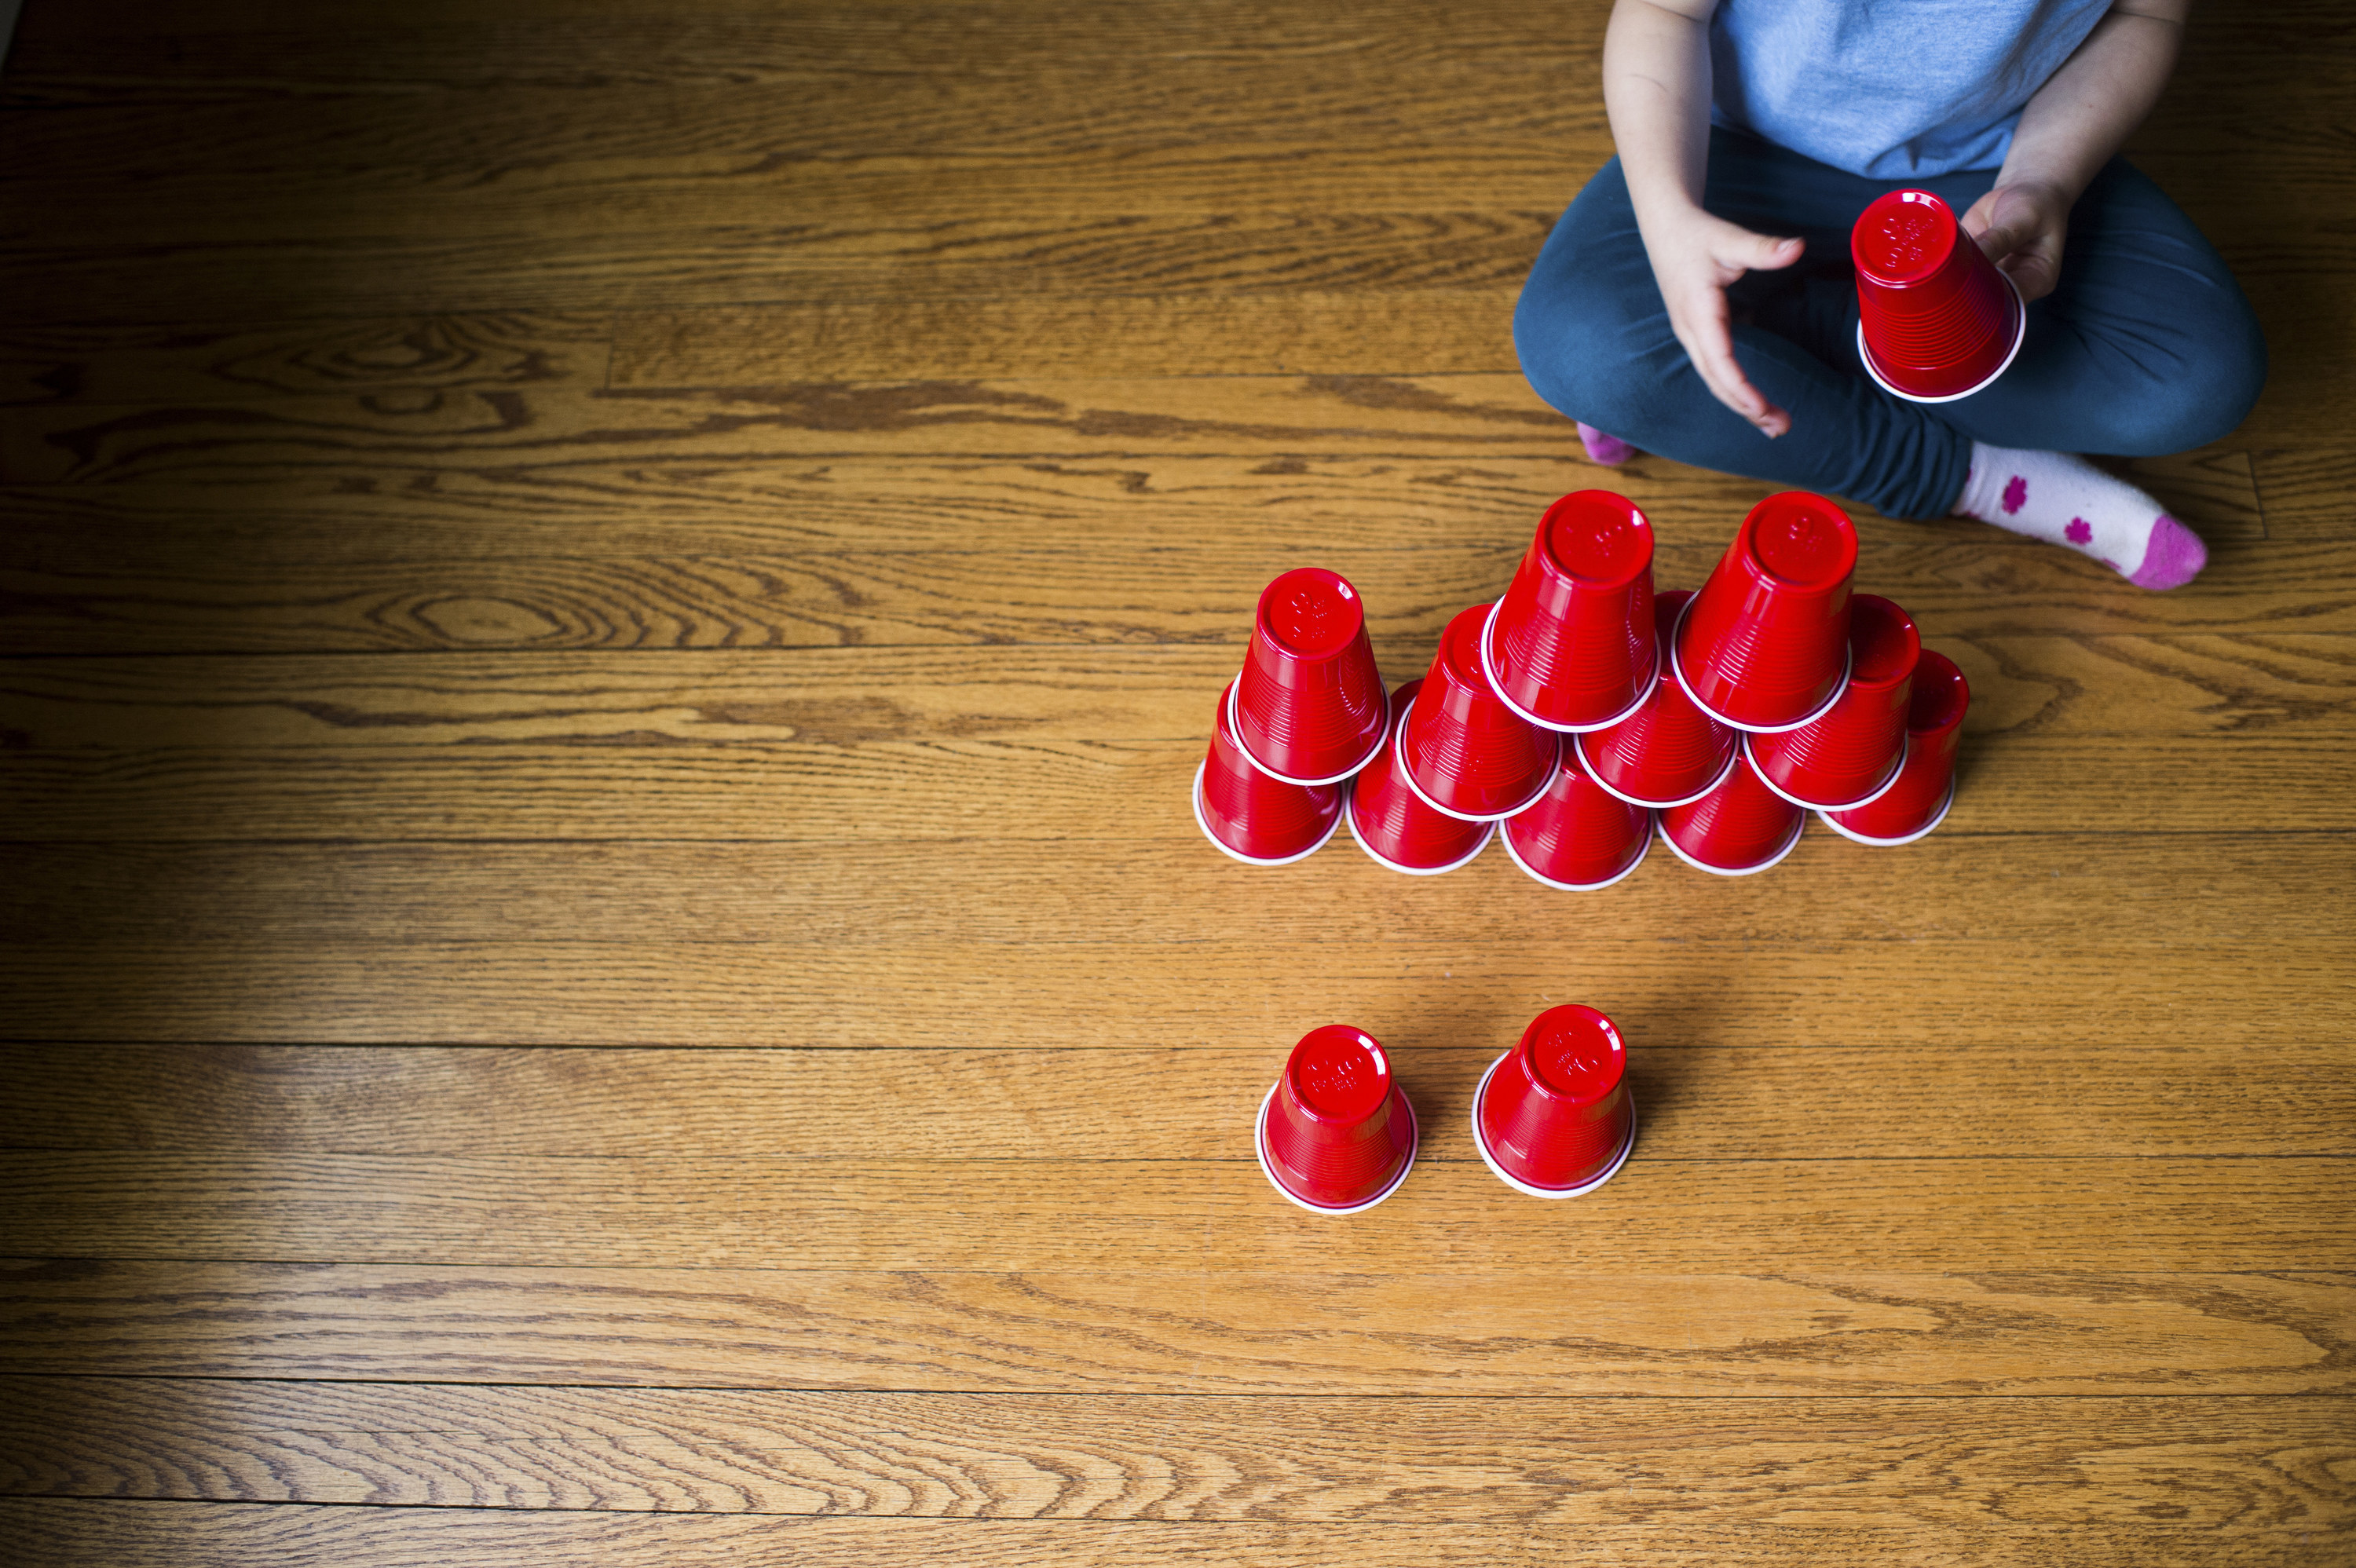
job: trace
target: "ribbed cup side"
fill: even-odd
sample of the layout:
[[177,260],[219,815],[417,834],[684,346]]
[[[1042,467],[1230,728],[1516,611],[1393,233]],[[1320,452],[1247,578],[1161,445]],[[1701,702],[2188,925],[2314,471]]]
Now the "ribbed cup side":
[[1404,750],[1417,784],[1438,803],[1472,813],[1500,812],[1520,805],[1538,788],[1559,759],[1560,737],[1520,719],[1489,687],[1479,667],[1477,640],[1487,619],[1487,607],[1476,606],[1460,613],[1443,632],[1440,647],[1405,720]]
[[1689,609],[1677,637],[1677,657],[1695,693],[1708,707],[1744,722],[1770,724],[1797,720],[1830,697],[1846,664],[1851,571],[1828,585],[1801,588],[1778,579],[1761,564],[1751,546],[1751,529],[1770,508],[1792,500],[1818,507],[1846,526],[1845,517],[1820,497],[1772,496],[1754,507]]
[[1537,1187],[1570,1188],[1601,1174],[1626,1137],[1631,1109],[1624,1082],[1592,1104],[1574,1104],[1541,1093],[1533,1080],[1525,1051],[1518,1049],[1501,1062],[1491,1078],[1483,1103],[1483,1129],[1494,1156],[1514,1176]]
[[1363,626],[1347,649],[1333,659],[1312,662],[1289,657],[1264,635],[1257,635],[1238,681],[1237,702],[1242,738],[1252,752],[1277,770],[1296,777],[1320,777],[1347,768],[1362,758],[1382,731],[1385,716],[1383,683]]
[[1202,784],[1205,812],[1213,829],[1229,848],[1256,859],[1283,859],[1307,850],[1325,835],[1342,807],[1342,785],[1293,785],[1273,779],[1253,766],[1236,746],[1227,720],[1226,695],[1223,690]]
[[1832,814],[1839,824],[1871,837],[1901,837],[1918,829],[1940,809],[1953,778],[1963,723],[1969,705],[1969,688],[1959,668],[1943,654],[1924,648],[1913,676],[1907,726],[1908,752],[1904,766],[1890,791],[1866,807]]
[[1751,754],[1762,772],[1778,785],[1803,799],[1836,805],[1857,799],[1885,779],[1904,746],[1910,685],[1904,682],[1879,691],[1866,691],[1852,684],[1823,720],[1792,731],[1751,738]]
[[1408,1152],[1408,1118],[1402,1113],[1398,1091],[1394,1087],[1369,1117],[1347,1126],[1317,1120],[1301,1104],[1288,1075],[1280,1079],[1267,1116],[1267,1141],[1269,1156],[1297,1183],[1297,1189],[1312,1200],[1338,1207],[1361,1201],[1380,1192]]
[[1714,720],[1696,707],[1665,671],[1644,707],[1622,724],[1580,737],[1580,750],[1599,777],[1623,793],[1655,801],[1685,799],[1719,776],[1740,742],[1738,732]]
[[1733,869],[1757,864],[1779,848],[1799,817],[1802,809],[1772,793],[1747,764],[1738,764],[1722,785],[1697,802],[1662,812],[1662,827],[1685,852],[1709,865]]
[[1650,812],[1615,797],[1580,772],[1574,758],[1567,756],[1544,795],[1526,810],[1507,820],[1513,846],[1533,870],[1558,881],[1583,884],[1605,881],[1624,869],[1642,853],[1650,827]]

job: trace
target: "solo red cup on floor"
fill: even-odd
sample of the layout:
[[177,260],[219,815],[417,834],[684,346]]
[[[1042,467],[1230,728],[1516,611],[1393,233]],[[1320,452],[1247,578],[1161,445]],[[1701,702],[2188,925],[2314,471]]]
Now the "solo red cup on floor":
[[1252,639],[1241,674],[1230,689],[1232,729],[1245,754],[1263,771],[1286,783],[1308,784],[1339,784],[1364,766],[1382,746],[1387,716],[1385,689],[1367,635],[1362,603],[1354,587],[1338,574],[1321,568],[1301,568],[1283,573],[1269,584],[1258,600]]
[[1759,732],[1795,729],[1820,718],[1838,698],[1847,674],[1849,608],[1858,543],[1851,521],[1828,499],[1805,492],[1787,492],[1767,497],[1751,509],[1704,587],[1687,606],[1671,646],[1673,666],[1685,692],[1705,713],[1734,728]]
[[[1495,828],[1490,822],[1469,822],[1437,810],[1418,796],[1404,780],[1394,748],[1385,747],[1346,788],[1346,813],[1354,838],[1372,859],[1389,869],[1413,875],[1436,875],[1457,869],[1479,856]],[[1421,677],[1400,686],[1391,696],[1392,713],[1404,717],[1423,684]]]
[[1931,192],[1909,189],[1887,193],[1867,208],[1851,231],[1859,308],[1858,348],[1866,368],[1884,389],[1910,400],[1933,404],[1960,399],[1985,389],[2008,368],[2025,337],[2026,312],[2016,286],[1961,227],[1949,205]]
[[1913,677],[1907,727],[1907,755],[1897,781],[1890,789],[1864,808],[1819,814],[1826,824],[1851,839],[1876,847],[1909,844],[1927,835],[1944,820],[1953,803],[1956,753],[1969,699],[1968,683],[1952,661],[1935,650],[1924,649]]
[[1470,821],[1497,821],[1527,807],[1547,785],[1561,752],[1562,736],[1525,720],[1491,688],[1482,666],[1479,645],[1491,606],[1475,604],[1450,621],[1421,688],[1398,727],[1397,751],[1403,776],[1419,797],[1440,812]]
[[1697,869],[1720,876],[1745,876],[1767,870],[1787,856],[1800,838],[1807,813],[1768,788],[1747,759],[1730,772],[1725,783],[1699,801],[1659,813],[1661,837],[1679,858]]
[[1515,1048],[1492,1064],[1475,1092],[1472,1115],[1476,1146],[1492,1172],[1517,1190],[1537,1197],[1564,1198],[1591,1190],[1610,1179],[1623,1164],[1635,1135],[1633,1100],[1624,1079],[1625,1047],[1612,1020],[1594,1008],[1568,1004],[1547,1009],[1532,1021]]
[[[1574,736],[1571,745],[1590,776],[1606,790],[1632,805],[1656,808],[1680,805],[1700,798],[1721,783],[1740,754],[1740,732],[1713,720],[1696,707],[1677,682],[1665,657],[1645,701],[1619,724]],[[1658,595],[1655,602],[1658,646],[1667,648],[1683,608],[1695,595],[1681,589]]]
[[1524,719],[1552,730],[1579,731],[1615,724],[1644,700],[1657,672],[1659,647],[1652,608],[1654,538],[1649,521],[1631,501],[1609,491],[1587,490],[1563,496],[1547,509],[1510,586],[1493,610],[1481,644],[1484,672],[1494,689]]
[[1616,883],[1637,869],[1649,848],[1654,815],[1607,792],[1586,773],[1574,750],[1568,747],[1549,786],[1534,805],[1502,824],[1499,830],[1509,856],[1526,874],[1547,886],[1565,891],[1595,891]]
[[1845,810],[1868,805],[1895,784],[1904,759],[1912,683],[1921,649],[1918,629],[1903,609],[1885,597],[1860,594],[1853,598],[1850,624],[1850,675],[1841,697],[1821,720],[1794,731],[1745,737],[1751,761],[1768,785],[1794,804],[1813,809]]
[[1350,1025],[1328,1025],[1312,1030],[1294,1046],[1282,1074],[1264,1097],[1256,1125],[1255,1147],[1263,1172],[1281,1194],[1300,1207],[1330,1215],[1359,1212],[1380,1202],[1404,1183],[1418,1147],[1417,1121],[1406,1096],[1394,1082],[1387,1052],[1373,1036]]
[[1257,866],[1278,866],[1301,859],[1324,845],[1342,819],[1345,784],[1306,786],[1283,783],[1254,767],[1237,744],[1229,722],[1229,694],[1224,690],[1215,709],[1214,734],[1207,755],[1195,774],[1192,799],[1198,826],[1215,847],[1235,859]]

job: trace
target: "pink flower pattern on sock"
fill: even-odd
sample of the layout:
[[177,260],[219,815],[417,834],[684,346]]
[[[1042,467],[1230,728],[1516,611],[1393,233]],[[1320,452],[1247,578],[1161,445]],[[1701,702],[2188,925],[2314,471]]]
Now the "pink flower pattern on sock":
[[2064,530],[2066,539],[2072,544],[2082,546],[2090,542],[2092,538],[2092,527],[2082,517],[2073,517]]
[[2002,496],[2003,509],[2008,515],[2017,513],[2027,500],[2028,489],[2024,476],[2015,475],[2010,479]]

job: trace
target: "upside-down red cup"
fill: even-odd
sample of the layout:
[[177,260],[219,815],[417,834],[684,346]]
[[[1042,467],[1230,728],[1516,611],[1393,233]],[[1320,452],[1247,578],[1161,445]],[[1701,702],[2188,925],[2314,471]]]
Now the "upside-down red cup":
[[1895,784],[1904,760],[1912,680],[1922,650],[1917,628],[1906,612],[1893,602],[1876,595],[1857,595],[1852,601],[1849,678],[1840,698],[1821,720],[1795,731],[1744,738],[1750,759],[1765,783],[1790,802],[1811,809],[1847,810],[1868,805]]
[[1626,498],[1607,491],[1588,489],[1564,496],[1548,507],[1506,593],[1493,609],[1480,645],[1484,672],[1493,688],[1522,718],[1549,729],[1576,731],[1615,724],[1644,700],[1657,673],[1660,651],[1653,613],[1653,531],[1644,514]]
[[1230,727],[1227,694],[1224,690],[1215,709],[1214,734],[1207,755],[1195,774],[1192,798],[1198,827],[1217,848],[1235,859],[1256,866],[1277,866],[1301,859],[1323,847],[1338,827],[1344,808],[1345,785],[1299,786],[1272,778],[1253,765],[1237,745]]
[[1859,311],[1859,356],[1876,382],[1896,396],[1926,404],[1953,400],[1986,389],[2008,368],[2025,337],[2026,311],[2016,286],[1961,227],[1950,207],[1933,192],[1910,189],[1886,193],[1868,207],[1852,229]]
[[1559,891],[1593,891],[1612,885],[1635,870],[1648,851],[1653,827],[1653,812],[1618,798],[1590,778],[1572,748],[1566,747],[1555,776],[1537,803],[1502,824],[1499,830],[1510,859],[1533,879]]
[[1855,841],[1874,846],[1896,846],[1912,842],[1929,834],[1944,820],[1954,801],[1955,761],[1963,721],[1969,705],[1969,687],[1959,667],[1936,650],[1923,649],[1913,677],[1907,725],[1907,755],[1894,786],[1861,809],[1818,813],[1826,825]]
[[1718,788],[1698,801],[1659,813],[1661,837],[1679,858],[1697,869],[1721,876],[1745,876],[1767,870],[1787,856],[1799,840],[1807,813],[1768,788],[1746,758]]
[[[1636,711],[1616,725],[1574,736],[1571,745],[1590,776],[1606,790],[1633,805],[1661,808],[1696,801],[1721,783],[1739,757],[1741,733],[1716,721],[1696,707],[1677,682],[1665,656],[1649,695]],[[1655,601],[1658,644],[1665,650],[1685,605],[1694,597],[1691,591],[1679,590],[1659,594]]]
[[1281,1076],[1263,1100],[1255,1127],[1255,1147],[1263,1173],[1284,1197],[1304,1209],[1330,1214],[1356,1213],[1381,1202],[1402,1184],[1413,1163],[1419,1141],[1416,1116],[1403,1091],[1395,1083],[1387,1052],[1373,1036],[1355,1027],[1336,1024],[1313,1029],[1294,1046]]
[[1549,784],[1562,748],[1561,735],[1526,721],[1492,689],[1483,670],[1479,645],[1491,606],[1475,604],[1449,622],[1422,687],[1397,727],[1396,750],[1402,775],[1419,796],[1440,812],[1469,821],[1495,821],[1526,809]]
[[1359,594],[1341,575],[1321,568],[1300,568],[1272,580],[1259,598],[1249,651],[1229,697],[1233,731],[1247,758],[1281,782],[1302,784],[1338,784],[1360,769],[1382,746],[1387,716],[1385,688],[1373,654]]
[[1839,697],[1847,673],[1849,603],[1858,548],[1854,528],[1844,513],[1826,497],[1795,490],[1769,496],[1751,509],[1702,590],[1687,604],[1671,645],[1671,664],[1687,696],[1708,715],[1737,729],[1760,732],[1796,729],[1822,716]]
[[[1403,778],[1394,748],[1387,747],[1346,786],[1345,809],[1353,837],[1368,856],[1388,869],[1414,875],[1435,875],[1458,869],[1478,856],[1495,829],[1494,823],[1467,821],[1438,811],[1417,795]],[[1390,697],[1393,714],[1403,716],[1424,683],[1420,677],[1401,686]]]
[[1624,1079],[1625,1047],[1611,1019],[1583,1005],[1549,1008],[1528,1025],[1515,1047],[1490,1065],[1474,1094],[1472,1116],[1476,1147],[1493,1173],[1520,1192],[1545,1198],[1566,1198],[1594,1189],[1619,1169],[1633,1142],[1633,1104]]

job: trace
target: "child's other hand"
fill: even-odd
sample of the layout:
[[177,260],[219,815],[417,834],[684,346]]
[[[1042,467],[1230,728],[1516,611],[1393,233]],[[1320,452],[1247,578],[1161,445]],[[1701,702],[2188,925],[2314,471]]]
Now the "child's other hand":
[[2051,293],[2056,286],[2071,202],[2057,187],[2035,181],[1997,186],[1973,205],[1961,220],[1965,232],[1976,238],[1987,255],[2011,277],[2025,301],[2033,301]]
[[1749,271],[1783,269],[1799,260],[1805,246],[1798,238],[1778,239],[1758,234],[1695,208],[1681,216],[1669,234],[1646,236],[1648,252],[1675,335],[1711,392],[1723,403],[1772,439],[1790,431],[1789,412],[1772,403],[1750,383],[1733,352],[1725,289]]

